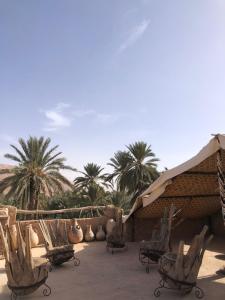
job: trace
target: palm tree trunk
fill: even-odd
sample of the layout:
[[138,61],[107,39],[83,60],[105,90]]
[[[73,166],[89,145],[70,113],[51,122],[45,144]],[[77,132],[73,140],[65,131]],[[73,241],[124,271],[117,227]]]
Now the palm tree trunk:
[[36,197],[35,196],[36,192],[35,194],[35,188],[33,179],[31,177],[30,182],[30,192],[28,206],[28,210],[34,210],[35,208],[36,199],[35,199]]
[[39,201],[39,193],[37,190],[35,194],[35,198],[34,209],[37,210],[38,209]]

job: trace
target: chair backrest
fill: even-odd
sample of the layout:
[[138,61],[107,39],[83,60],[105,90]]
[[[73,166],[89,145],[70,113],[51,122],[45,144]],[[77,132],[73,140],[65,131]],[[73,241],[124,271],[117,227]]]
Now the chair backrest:
[[207,239],[206,234],[208,230],[208,226],[205,225],[202,230],[200,234],[195,236],[184,259],[184,275],[186,280],[189,281],[195,281],[197,278],[205,251],[207,246],[212,239],[214,235],[210,235]]
[[111,233],[107,235],[107,243],[118,244],[124,244],[123,230],[123,226],[122,219],[123,210],[119,208],[116,208],[115,211],[115,224],[113,228]]
[[163,216],[160,220],[160,227],[158,230],[154,230],[152,233],[152,241],[158,241],[159,245],[159,250],[169,251],[169,247],[171,234],[172,223],[174,214],[176,209],[173,203],[168,211],[168,208],[166,208],[165,207]]
[[[23,238],[21,232],[20,225],[18,222],[16,225],[16,232],[10,230],[9,226],[6,226],[6,235],[1,224],[0,225],[0,232],[3,248],[5,258],[6,268],[6,273],[8,278],[8,282],[10,286],[23,286],[34,283],[34,279],[33,268],[34,268],[32,255],[31,248],[31,232],[30,226],[27,226],[25,232],[25,241]],[[17,246],[15,249],[15,237],[17,240]]]
[[[201,233],[195,236],[188,250],[187,254],[184,254],[184,241],[180,241],[178,249],[176,254],[170,252],[165,254],[162,258],[160,262],[159,267],[162,272],[175,280],[179,280],[181,282],[195,283],[196,282],[199,271],[207,244],[210,242],[213,237],[212,235],[207,239],[205,238],[208,228],[207,226],[204,226]],[[172,261],[171,259],[172,256]]]
[[69,242],[67,232],[66,221],[57,219],[52,222],[48,222],[48,224],[46,221],[42,220],[39,221],[39,225],[45,241],[45,245],[47,250],[50,250],[56,247],[67,245],[69,245]]

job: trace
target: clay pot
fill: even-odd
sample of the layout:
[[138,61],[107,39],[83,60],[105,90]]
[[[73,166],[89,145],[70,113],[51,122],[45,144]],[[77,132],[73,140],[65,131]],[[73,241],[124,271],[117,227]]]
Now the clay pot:
[[11,237],[12,250],[14,250],[14,251],[18,249],[17,236],[17,232],[16,225],[13,225],[9,227],[9,230]]
[[104,231],[103,230],[102,225],[99,225],[98,228],[98,230],[96,234],[96,240],[101,241],[105,240],[105,238],[106,236]]
[[114,227],[115,227],[116,223],[113,219],[109,219],[107,222],[106,227],[106,231],[108,237],[112,232]]
[[32,225],[29,225],[31,229],[31,233],[30,237],[31,239],[31,247],[36,247],[39,243],[39,239],[38,235],[33,229]]
[[87,225],[87,227],[85,235],[85,241],[89,242],[94,240],[95,238],[95,236],[91,228],[91,225]]
[[82,229],[79,224],[78,224],[76,219],[73,219],[72,221],[72,225],[70,227],[68,234],[68,238],[70,243],[73,244],[80,243],[83,239],[83,233]]

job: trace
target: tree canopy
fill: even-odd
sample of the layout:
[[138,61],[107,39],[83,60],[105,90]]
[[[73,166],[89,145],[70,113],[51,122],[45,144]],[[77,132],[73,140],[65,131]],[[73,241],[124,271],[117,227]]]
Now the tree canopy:
[[[146,189],[159,175],[157,168],[157,163],[159,160],[151,149],[151,145],[141,141],[128,145],[125,150],[118,150],[110,160],[108,164],[112,169],[111,173],[106,174],[103,167],[93,162],[88,163],[84,166],[82,171],[78,171],[65,164],[66,159],[62,156],[62,152],[58,151],[58,145],[50,147],[51,139],[42,137],[31,137],[26,141],[21,138],[18,140],[19,146],[11,145],[14,152],[13,154],[6,154],[5,157],[15,162],[17,166],[0,170],[0,174],[8,174],[0,183],[0,195],[5,204],[7,201],[25,209],[36,209],[40,206],[49,209],[53,209],[71,207],[80,207],[84,206],[113,204],[122,208],[127,213],[136,197]],[[59,172],[64,169],[69,169],[79,173],[72,184],[67,178]]]
[[57,152],[58,145],[50,148],[51,139],[42,137],[39,138],[35,137],[31,137],[26,141],[21,138],[18,141],[20,146],[11,145],[11,147],[15,153],[13,154],[6,154],[5,157],[17,163],[17,165],[10,169],[1,169],[0,174],[10,174],[0,182],[0,193],[4,193],[6,198],[14,198],[17,204],[24,208],[33,209],[37,209],[38,207],[40,196],[50,197],[55,193],[65,191],[66,187],[71,189],[72,185],[70,181],[60,173],[60,170],[65,169],[73,169],[70,167],[65,165],[64,163],[66,159],[61,156],[62,152]]

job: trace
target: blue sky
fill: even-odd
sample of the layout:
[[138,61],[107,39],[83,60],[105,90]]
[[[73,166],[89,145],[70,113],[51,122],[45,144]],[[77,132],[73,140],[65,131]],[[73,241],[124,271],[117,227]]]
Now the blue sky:
[[71,165],[80,169],[86,163],[92,161],[105,166],[115,151],[124,149],[127,144],[140,140],[148,142],[160,160],[160,167],[172,167],[195,154],[209,139],[211,133],[225,133],[225,2],[221,0],[173,0],[169,1],[155,0],[97,0],[93,1],[63,0],[21,1],[0,0],[0,92],[1,116],[0,139],[0,163],[9,162],[2,156],[9,150],[9,143],[16,143],[18,137],[26,137],[33,135],[51,137],[53,144],[58,144]]

